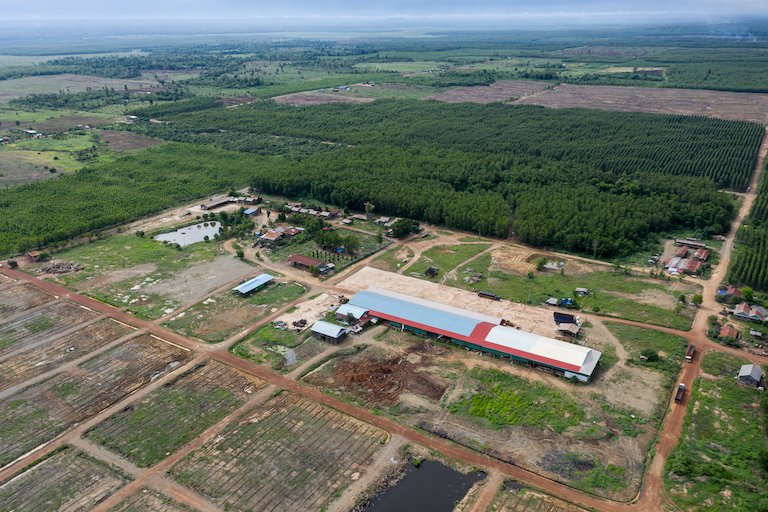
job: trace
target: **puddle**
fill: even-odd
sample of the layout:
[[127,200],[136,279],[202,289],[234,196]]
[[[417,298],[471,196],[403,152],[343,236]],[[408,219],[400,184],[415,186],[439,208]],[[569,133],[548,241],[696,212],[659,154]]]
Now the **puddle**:
[[205,241],[206,235],[210,240],[214,239],[214,235],[218,234],[221,228],[220,221],[213,222],[201,223],[186,227],[173,231],[156,235],[153,239],[163,242],[167,241],[173,244],[178,244],[182,247]]

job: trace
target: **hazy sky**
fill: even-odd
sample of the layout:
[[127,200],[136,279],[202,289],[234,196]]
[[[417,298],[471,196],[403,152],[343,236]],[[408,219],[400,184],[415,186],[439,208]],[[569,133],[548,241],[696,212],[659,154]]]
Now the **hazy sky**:
[[36,0],[0,0],[0,20],[101,19],[217,19],[263,20],[272,19],[313,19],[317,21],[338,22],[360,20],[426,20],[442,21],[459,20],[492,21],[539,19],[548,20],[563,19],[591,21],[616,19],[629,21],[636,20],[659,21],[684,18],[720,20],[720,16],[737,17],[768,15],[768,0],[479,0],[270,0]]

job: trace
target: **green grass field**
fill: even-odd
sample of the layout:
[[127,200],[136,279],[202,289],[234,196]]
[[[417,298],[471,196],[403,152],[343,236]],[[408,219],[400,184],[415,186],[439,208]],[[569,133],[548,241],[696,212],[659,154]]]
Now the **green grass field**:
[[424,251],[419,259],[410,267],[406,271],[407,274],[414,273],[423,274],[431,266],[437,267],[439,271],[438,278],[454,269],[463,262],[475,256],[481,252],[489,248],[491,244],[460,244],[462,245],[442,246],[437,246]]
[[386,72],[409,73],[430,71],[450,67],[450,64],[444,62],[428,61],[414,61],[410,62],[369,62],[359,63],[354,66],[355,68],[368,71],[381,71]]
[[279,369],[283,367],[285,359],[282,353],[285,349],[292,349],[300,346],[308,337],[309,333],[300,333],[290,330],[281,330],[276,328],[271,324],[266,324],[233,346],[230,351],[239,357],[253,361],[259,364],[269,363],[274,368]]
[[719,352],[707,353],[702,363],[702,370],[707,373],[714,376],[719,377],[731,378],[737,376],[741,366],[745,364],[749,364],[748,360],[730,354]]
[[[716,380],[699,378],[693,388],[679,443],[667,461],[665,479],[667,493],[679,508],[706,511],[729,511],[766,510],[768,499],[764,491],[768,485],[768,437],[766,433],[766,413],[768,402],[755,388],[740,385],[728,374]],[[704,359],[705,366],[719,366],[722,362],[711,360],[708,354]]]
[[[685,330],[690,329],[694,312],[691,308],[687,307],[675,314],[674,307],[662,307],[653,303],[644,303],[631,297],[654,292],[667,302],[674,302],[675,295],[668,290],[668,285],[643,278],[629,276],[620,272],[609,271],[572,274],[553,271],[535,272],[532,279],[492,269],[491,254],[484,254],[458,269],[457,279],[449,280],[447,284],[467,289],[478,288],[492,292],[503,298],[517,302],[535,304],[541,303],[551,296],[558,298],[568,297],[575,298],[574,290],[578,287],[588,288],[592,293],[588,296],[576,299],[585,311]],[[484,278],[479,283],[467,283],[463,281],[467,267],[483,274]]]
[[[683,362],[686,349],[688,342],[684,338],[653,330],[626,325],[606,322],[607,327],[626,349],[628,353],[627,363],[636,366],[661,372],[670,384],[675,379]],[[640,355],[645,350],[651,350],[657,353],[660,358],[656,361],[640,361]]]

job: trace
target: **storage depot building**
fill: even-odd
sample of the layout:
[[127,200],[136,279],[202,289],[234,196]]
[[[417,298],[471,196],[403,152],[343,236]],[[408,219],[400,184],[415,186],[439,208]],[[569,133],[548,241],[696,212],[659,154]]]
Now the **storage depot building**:
[[602,353],[590,348],[522,331],[501,325],[502,319],[386,290],[372,288],[358,293],[348,303],[366,310],[370,316],[380,319],[398,328],[424,335],[430,334],[451,339],[456,344],[473,349],[551,369],[567,378],[574,378],[585,382],[590,380]]

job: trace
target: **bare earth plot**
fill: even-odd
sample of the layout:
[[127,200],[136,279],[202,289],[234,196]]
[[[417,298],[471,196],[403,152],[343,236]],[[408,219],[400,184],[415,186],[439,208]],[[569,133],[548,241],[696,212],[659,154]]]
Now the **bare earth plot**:
[[[27,284],[21,284],[16,286],[0,291],[0,315],[7,318],[9,316],[17,313],[40,305],[53,300],[52,296],[42,291]],[[0,280],[0,285],[4,282]]]
[[191,352],[167,343],[149,334],[130,340],[55,376],[38,384],[33,385],[7,398],[0,401],[0,466],[3,466],[45,442],[49,441],[75,424],[95,414],[156,379],[182,365],[193,356]]
[[365,97],[356,97],[343,95],[343,93],[321,92],[300,92],[274,97],[273,100],[278,103],[296,106],[307,106],[331,103],[347,103],[352,104],[373,102],[375,98]]
[[126,499],[116,506],[111,508],[109,512],[194,512],[194,509],[175,501],[168,497],[150,489],[145,488]]
[[37,130],[43,132],[60,132],[75,128],[79,125],[99,126],[110,123],[114,121],[112,117],[104,115],[99,116],[90,114],[76,114],[69,116],[65,116],[31,124]]
[[556,498],[525,487],[518,483],[513,481],[506,481],[501,489],[487,510],[487,512],[584,512],[586,510],[563,501]]
[[171,469],[171,473],[179,482],[205,495],[226,510],[246,511],[257,510],[284,511],[307,510],[323,510],[335,495],[365,472],[368,462],[387,440],[387,433],[333,410],[288,393],[282,393],[247,414],[224,430],[219,436],[188,456]]
[[5,511],[24,512],[37,512],[55,510],[71,512],[88,511],[108,497],[128,482],[129,478],[108,465],[89,456],[72,447],[66,447],[38,464],[33,466],[0,488],[0,509]]
[[763,124],[768,121],[768,94],[743,93],[665,88],[610,86],[585,86],[564,84],[538,94],[518,100],[515,104],[524,104],[539,105],[551,108],[582,108],[615,111],[660,113],[667,114],[694,115],[735,120],[751,121]]
[[494,83],[488,86],[476,86],[462,87],[451,89],[441,93],[426,97],[425,99],[434,100],[450,103],[460,103],[464,102],[485,104],[490,103],[508,101],[529,96],[545,90],[552,86],[546,82],[530,80],[502,80]]
[[134,331],[132,328],[110,319],[104,319],[88,326],[71,334],[60,337],[50,344],[46,344],[42,347],[34,346],[6,358],[0,357],[0,390],[6,389],[58,367],[68,362],[79,358],[92,351]]
[[125,457],[140,467],[148,467],[160,461],[244,404],[254,391],[264,386],[262,381],[248,376],[217,362],[209,361],[194,368],[99,424],[86,434],[88,438]]
[[106,143],[108,148],[114,151],[121,152],[133,151],[161,144],[165,142],[163,140],[125,131],[107,130],[99,130],[97,133],[103,142]]
[[60,301],[30,312],[0,325],[0,356],[20,348],[25,345],[37,342],[45,337],[49,337],[65,331],[79,324],[95,318],[100,315],[73,302],[65,301]]
[[4,102],[30,94],[43,94],[56,93],[60,91],[71,92],[83,92],[89,88],[96,89],[106,87],[122,90],[126,84],[129,89],[150,89],[160,86],[155,79],[143,80],[112,79],[90,76],[67,74],[56,75],[27,77],[2,81],[0,83],[0,103]]

